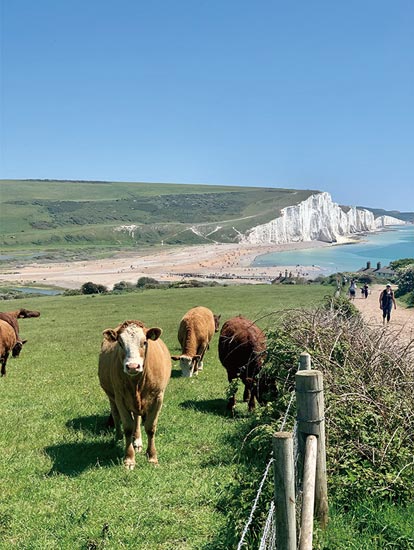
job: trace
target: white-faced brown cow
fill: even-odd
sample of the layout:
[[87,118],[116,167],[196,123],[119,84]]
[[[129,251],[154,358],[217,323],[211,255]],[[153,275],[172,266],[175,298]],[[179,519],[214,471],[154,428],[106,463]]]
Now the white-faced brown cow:
[[182,351],[181,355],[172,356],[173,361],[180,361],[180,368],[184,377],[190,377],[203,368],[203,359],[214,333],[218,331],[219,325],[220,315],[214,315],[210,309],[202,306],[191,308],[181,319],[178,331],[178,338]]
[[101,348],[98,371],[100,384],[108,396],[115,426],[117,439],[122,439],[121,421],[125,437],[125,451],[124,464],[129,470],[135,467],[135,450],[142,451],[141,416],[148,439],[146,455],[150,463],[158,464],[157,454],[154,441],[158,418],[162,405],[165,390],[171,375],[171,361],[169,351],[160,337],[162,330],[158,328],[147,328],[141,321],[126,321],[114,329],[108,329],[103,332],[104,338]]
[[[229,383],[237,378],[241,379],[245,386],[243,400],[248,402],[248,407],[249,411],[253,410],[255,406],[255,399],[258,398],[258,385],[257,376],[261,370],[266,348],[266,337],[259,327],[250,320],[242,316],[237,316],[226,321],[223,325],[220,333],[218,346],[219,358],[221,362],[226,369]],[[229,397],[228,407],[233,413],[236,400],[235,401],[235,394]]]
[[17,340],[16,333],[13,327],[7,321],[0,319],[0,354],[1,376],[6,376],[6,366],[8,358],[11,352],[13,357],[18,356],[26,340]]

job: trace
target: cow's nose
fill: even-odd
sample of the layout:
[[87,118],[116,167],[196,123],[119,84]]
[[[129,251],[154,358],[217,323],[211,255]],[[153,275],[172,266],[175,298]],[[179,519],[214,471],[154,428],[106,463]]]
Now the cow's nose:
[[126,366],[128,372],[133,373],[137,373],[141,371],[142,369],[140,365],[136,363],[128,363]]

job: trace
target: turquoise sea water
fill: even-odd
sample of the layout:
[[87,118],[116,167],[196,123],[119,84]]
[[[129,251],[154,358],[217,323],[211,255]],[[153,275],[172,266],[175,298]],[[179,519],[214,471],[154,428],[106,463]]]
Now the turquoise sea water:
[[286,252],[279,252],[258,256],[252,264],[257,267],[264,266],[310,266],[314,265],[319,266],[324,274],[346,271],[355,271],[366,266],[367,261],[371,261],[371,267],[376,267],[377,262],[381,262],[382,267],[387,266],[392,261],[397,259],[414,257],[414,224],[405,226],[395,226],[385,231],[364,236],[360,243],[326,247]]

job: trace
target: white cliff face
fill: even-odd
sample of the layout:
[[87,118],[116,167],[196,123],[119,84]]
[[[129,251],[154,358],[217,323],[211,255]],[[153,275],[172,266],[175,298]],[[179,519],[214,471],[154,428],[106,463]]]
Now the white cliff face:
[[383,228],[387,226],[396,225],[407,225],[405,224],[407,223],[400,219],[395,218],[390,216],[385,215],[379,217],[375,219],[375,222],[376,228]]
[[378,229],[373,213],[365,209],[359,209],[351,206],[346,213],[338,204],[333,202],[329,193],[324,192],[313,195],[297,205],[284,208],[281,212],[281,216],[268,223],[254,227],[245,235],[241,238],[242,242],[253,244],[272,243],[279,244],[317,240],[325,242],[335,242],[341,237],[361,232],[372,231]]

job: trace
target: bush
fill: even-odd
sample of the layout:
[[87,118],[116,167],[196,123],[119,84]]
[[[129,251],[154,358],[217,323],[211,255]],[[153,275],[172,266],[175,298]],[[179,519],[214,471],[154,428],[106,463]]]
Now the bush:
[[81,289],[81,293],[84,294],[98,294],[105,293],[107,292],[107,288],[103,285],[99,284],[96,284],[92,282],[87,282],[82,285]]
[[398,288],[396,292],[396,296],[402,296],[406,294],[414,291],[414,263],[405,266],[397,270],[396,281]]
[[360,315],[350,315],[350,308],[343,302],[327,301],[325,307],[310,311],[293,311],[286,314],[280,319],[278,327],[268,335],[268,357],[261,375],[273,381],[274,423],[278,422],[289,398],[288,392],[294,388],[294,376],[300,353],[305,351],[311,354],[314,368],[324,372],[325,398],[326,402],[327,454],[328,479],[331,491],[338,501],[346,505],[352,499],[363,498],[368,494],[382,498],[386,496],[401,502],[408,501],[414,496],[413,476],[414,432],[414,373],[412,366],[414,351],[414,338],[409,342],[401,342],[396,331],[367,327]]
[[137,282],[136,287],[141,288],[148,287],[146,286],[151,285],[154,287],[155,284],[156,286],[160,283],[155,279],[150,277],[143,276],[145,277],[140,277]]
[[120,292],[133,290],[135,288],[134,285],[125,281],[121,281],[119,282],[114,284],[113,287],[113,291],[116,292]]

